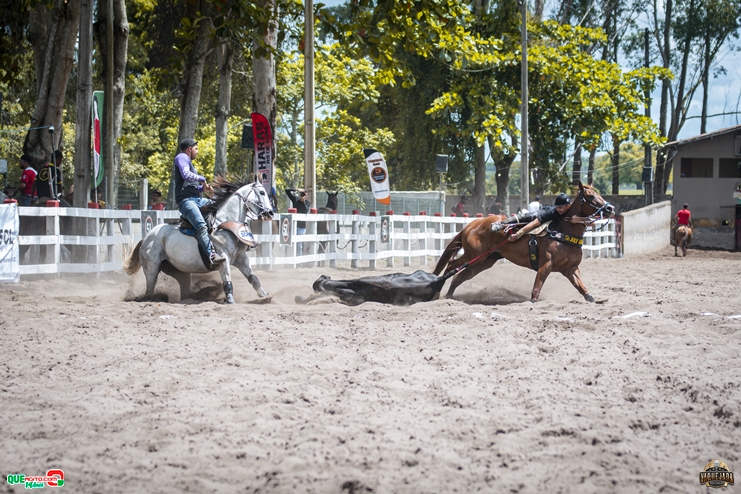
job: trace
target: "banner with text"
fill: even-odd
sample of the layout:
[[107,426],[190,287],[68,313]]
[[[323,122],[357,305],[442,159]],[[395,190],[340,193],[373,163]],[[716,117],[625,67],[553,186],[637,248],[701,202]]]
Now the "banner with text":
[[5,204],[0,206],[0,282],[7,283],[15,283],[19,282],[20,276],[19,248],[18,243],[19,219],[17,204]]
[[92,139],[93,149],[92,154],[93,160],[91,174],[92,188],[94,189],[98,187],[102,181],[104,176],[104,155],[102,145],[102,122],[104,122],[104,91],[93,91],[92,118]]
[[273,170],[273,145],[271,127],[266,117],[259,113],[251,113],[252,124],[254,137],[255,172],[256,180],[261,183],[268,193],[272,190]]
[[390,190],[387,167],[384,159],[380,152],[373,149],[363,149],[367,165],[371,184],[371,188],[375,198],[380,203],[386,205],[390,205]]

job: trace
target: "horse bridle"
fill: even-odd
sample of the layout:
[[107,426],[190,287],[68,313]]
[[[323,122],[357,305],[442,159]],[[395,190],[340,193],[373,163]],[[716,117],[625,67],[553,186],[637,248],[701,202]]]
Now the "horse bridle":
[[[242,196],[239,192],[234,192],[242,201],[248,212],[248,215],[253,215],[254,217],[249,219],[259,220],[268,217],[268,218],[272,217],[272,211],[262,206],[261,201],[259,197],[257,202],[250,201],[249,199],[252,194],[257,195],[255,184],[252,184],[250,191],[248,192],[246,196]],[[251,204],[257,205],[260,209],[260,211],[256,212],[252,210]]]
[[[578,196],[582,204],[586,204],[596,210],[593,213],[585,217],[578,217],[574,216],[568,217],[567,221],[571,223],[584,224],[582,225],[588,226],[600,220],[604,219],[604,210],[612,205],[607,201],[601,206],[593,203],[585,197],[583,188]],[[601,228],[605,226],[604,224]]]
[[582,204],[586,204],[596,210],[586,218],[590,219],[590,223],[596,221],[600,219],[604,219],[603,211],[612,205],[606,200],[602,206],[595,204],[586,198],[584,193],[585,189],[581,189],[579,196]]

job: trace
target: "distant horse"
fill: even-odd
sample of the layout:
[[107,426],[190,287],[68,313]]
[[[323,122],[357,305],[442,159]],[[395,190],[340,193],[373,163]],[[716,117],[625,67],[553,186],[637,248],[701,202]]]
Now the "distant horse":
[[[316,209],[318,214],[329,214],[337,210],[339,192],[326,192],[327,196],[327,202],[325,207]],[[329,228],[329,221],[322,221],[317,223],[317,233],[320,235],[325,235],[330,233]],[[328,241],[323,241],[318,244],[320,244],[320,248],[323,253],[327,253]],[[335,234],[339,232],[339,225],[337,225]]]
[[[523,238],[511,243],[507,240],[509,233],[506,229],[496,233],[491,231],[491,224],[506,219],[506,216],[491,216],[472,221],[452,240],[443,253],[433,272],[437,275],[445,270],[446,274],[457,269],[461,270],[453,279],[446,296],[450,298],[459,285],[494,265],[497,260],[504,258],[520,266],[536,269],[537,273],[530,300],[535,302],[538,298],[543,285],[550,273],[555,271],[562,273],[583,296],[589,302],[595,301],[585,287],[580,277],[579,265],[582,259],[582,250],[583,236],[587,226],[592,223],[599,217],[610,217],[614,212],[614,207],[603,199],[592,187],[579,182],[579,190],[571,202],[571,206],[565,217],[560,220],[557,232],[551,232],[540,238],[530,235],[530,239]],[[452,259],[462,248],[464,253],[458,258]]]
[[[247,251],[255,246],[254,238],[244,222],[252,220],[270,220],[274,214],[266,191],[258,182],[247,184],[236,184],[217,177],[214,186],[215,190],[214,203],[201,209],[205,219],[211,213],[215,227],[211,237],[215,248],[228,259],[218,267],[222,278],[227,303],[234,304],[230,265],[237,267],[248,280],[260,298],[268,296],[251,269]],[[176,279],[181,287],[181,300],[189,295],[191,287],[190,273],[208,273],[209,269],[205,265],[195,237],[182,233],[177,225],[161,224],[151,230],[143,240],[139,242],[124,263],[124,270],[131,276],[143,267],[146,280],[146,292],[142,300],[152,298],[158,274],[162,271]]]
[[682,257],[686,256],[688,246],[692,240],[692,230],[689,226],[685,225],[679,225],[675,232],[674,244],[675,248],[675,256],[678,256],[678,248],[682,250]]

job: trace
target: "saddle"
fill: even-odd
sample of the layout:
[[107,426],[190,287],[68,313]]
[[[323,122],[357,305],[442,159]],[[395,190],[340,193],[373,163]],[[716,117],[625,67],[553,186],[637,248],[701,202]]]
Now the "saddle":
[[[207,225],[209,237],[216,230],[223,230],[231,232],[240,242],[244,244],[250,249],[256,247],[257,243],[248,224],[234,221],[227,221],[220,224],[214,229],[213,224],[213,215],[208,215],[205,219]],[[195,228],[185,218],[181,216],[179,230],[184,234],[190,236],[195,236]]]
[[[215,230],[221,229],[231,232],[239,241],[247,246],[248,250],[254,248],[257,244],[251,231],[247,224],[234,221],[227,221],[218,225],[215,229],[213,225],[214,221],[214,216],[210,214],[203,218],[206,222],[209,238]],[[210,272],[219,269],[220,264],[213,264],[210,258],[198,242],[197,242],[199,254],[204,265]],[[180,219],[179,231],[188,236],[195,237],[195,228],[188,220],[181,216]]]
[[[551,220],[528,232],[530,239],[528,243],[530,268],[538,272],[539,264],[539,257],[537,247],[537,238],[547,236],[552,239],[560,242],[579,247],[583,246],[583,238],[567,235],[557,231],[552,231],[548,229],[551,222]],[[506,230],[507,235],[511,230],[520,229],[513,225]]]

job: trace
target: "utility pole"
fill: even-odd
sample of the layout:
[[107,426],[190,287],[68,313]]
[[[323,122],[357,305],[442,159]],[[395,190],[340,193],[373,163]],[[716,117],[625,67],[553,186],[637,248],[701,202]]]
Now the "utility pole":
[[106,82],[105,100],[106,130],[105,151],[107,174],[106,172],[107,186],[106,203],[108,209],[114,209],[116,205],[114,204],[115,190],[116,185],[113,179],[114,163],[114,125],[113,112],[114,114],[113,95],[114,61],[114,34],[113,29],[114,17],[113,0],[107,0],[107,17],[106,21],[107,31],[107,53]]
[[[650,144],[644,145],[644,165],[642,175],[642,180],[644,183],[644,190],[645,206],[653,204],[653,177],[652,154]],[[644,63],[645,67],[649,67],[649,31],[646,27],[644,31]],[[644,92],[645,102],[645,117],[651,118],[651,100],[650,93],[648,90]]]
[[528,160],[529,146],[528,123],[528,72],[527,49],[527,0],[521,0],[522,19],[521,36],[521,49],[522,53],[521,76],[521,96],[522,100],[521,115],[521,200],[521,209],[527,209],[529,201],[529,167]]
[[93,0],[82,0],[80,6],[79,48],[78,53],[78,85],[76,95],[77,108],[75,130],[74,185],[75,192],[73,202],[73,207],[86,208],[90,197],[91,177],[91,154],[92,144],[91,140],[92,118],[92,38]]
[[314,112],[315,108],[314,63],[314,27],[313,0],[305,0],[305,22],[304,45],[305,69],[304,114],[305,129],[304,136],[304,187],[307,191],[311,204],[316,208],[316,174],[315,151],[315,121]]

